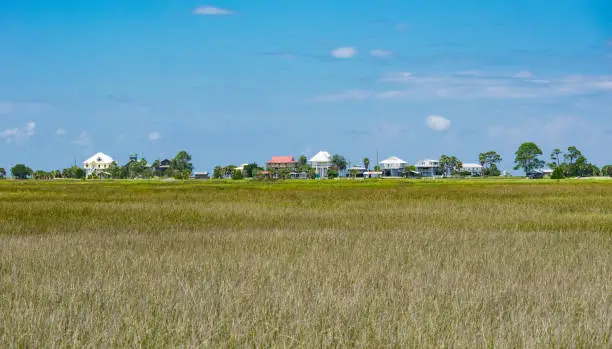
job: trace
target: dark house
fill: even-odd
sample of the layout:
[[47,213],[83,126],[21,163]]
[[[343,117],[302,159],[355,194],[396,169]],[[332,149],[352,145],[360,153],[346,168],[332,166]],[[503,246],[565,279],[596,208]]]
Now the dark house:
[[160,176],[164,176],[170,168],[171,162],[171,160],[167,159],[165,159],[160,161],[159,165],[154,168],[154,171],[160,175]]

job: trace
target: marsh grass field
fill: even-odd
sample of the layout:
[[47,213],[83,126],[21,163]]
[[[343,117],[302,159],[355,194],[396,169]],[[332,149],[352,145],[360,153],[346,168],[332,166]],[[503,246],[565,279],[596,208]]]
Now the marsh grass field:
[[612,340],[612,181],[478,181],[415,181],[243,183],[81,182],[0,182],[0,348],[153,347],[266,347],[555,348],[611,348]]

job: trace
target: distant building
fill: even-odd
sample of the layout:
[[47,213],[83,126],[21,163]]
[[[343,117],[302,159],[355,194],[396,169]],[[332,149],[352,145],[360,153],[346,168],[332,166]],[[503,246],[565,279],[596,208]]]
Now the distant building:
[[154,171],[161,176],[164,176],[170,168],[171,164],[171,160],[169,159],[164,159],[163,161],[162,159],[156,167],[154,167]]
[[422,160],[418,161],[415,167],[417,171],[421,177],[432,177],[441,175],[440,162],[437,160],[425,159],[427,160]]
[[109,168],[114,161],[111,157],[103,153],[100,152],[95,154],[88,159],[83,162],[83,166],[85,170],[87,176],[94,174],[98,175],[102,174],[106,174],[107,169]]
[[293,156],[273,156],[266,164],[268,172],[269,171],[284,169],[288,169],[292,172],[295,172],[297,168],[297,162]]
[[206,180],[210,178],[208,172],[194,172],[193,177],[195,179],[204,179]]
[[469,172],[471,177],[472,176],[481,176],[483,175],[483,171],[484,169],[482,165],[474,163],[464,163],[461,169],[461,172]]
[[364,173],[366,172],[366,167],[360,164],[359,164],[351,166],[348,170],[349,176],[362,177],[364,177]]
[[402,177],[405,171],[405,167],[409,165],[407,162],[397,157],[393,156],[380,162],[380,166],[383,173],[383,176],[388,177]]
[[332,157],[329,152],[325,151],[321,151],[309,160],[312,168],[313,166],[317,178],[327,178],[328,176],[329,168],[333,165],[332,161]]

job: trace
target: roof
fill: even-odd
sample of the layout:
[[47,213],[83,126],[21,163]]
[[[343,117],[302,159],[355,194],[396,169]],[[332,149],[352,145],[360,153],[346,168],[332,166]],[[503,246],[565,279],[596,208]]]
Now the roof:
[[437,167],[439,163],[439,160],[425,159],[426,160],[421,160],[417,162],[416,167]]
[[464,163],[463,166],[463,168],[483,168],[483,166],[479,164],[473,163]]
[[293,156],[273,156],[272,159],[267,163],[292,163],[296,162]]
[[332,160],[332,158],[329,152],[325,151],[321,151],[318,153],[310,159],[310,162],[331,162]]
[[380,162],[382,164],[407,164],[407,162],[397,157],[393,156]]
[[109,156],[101,152],[98,152],[83,162],[84,164],[91,163],[112,163],[114,160]]
[[350,167],[349,170],[365,170],[366,168],[364,166],[360,165],[354,165]]

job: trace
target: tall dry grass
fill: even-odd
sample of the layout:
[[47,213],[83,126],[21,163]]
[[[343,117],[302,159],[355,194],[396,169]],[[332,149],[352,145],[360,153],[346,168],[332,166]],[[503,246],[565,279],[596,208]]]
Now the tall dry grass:
[[273,185],[76,183],[0,183],[0,347],[437,347],[610,348],[612,323],[612,185],[605,183],[560,183],[522,184],[509,182],[424,184],[403,181],[367,184],[279,184]]

